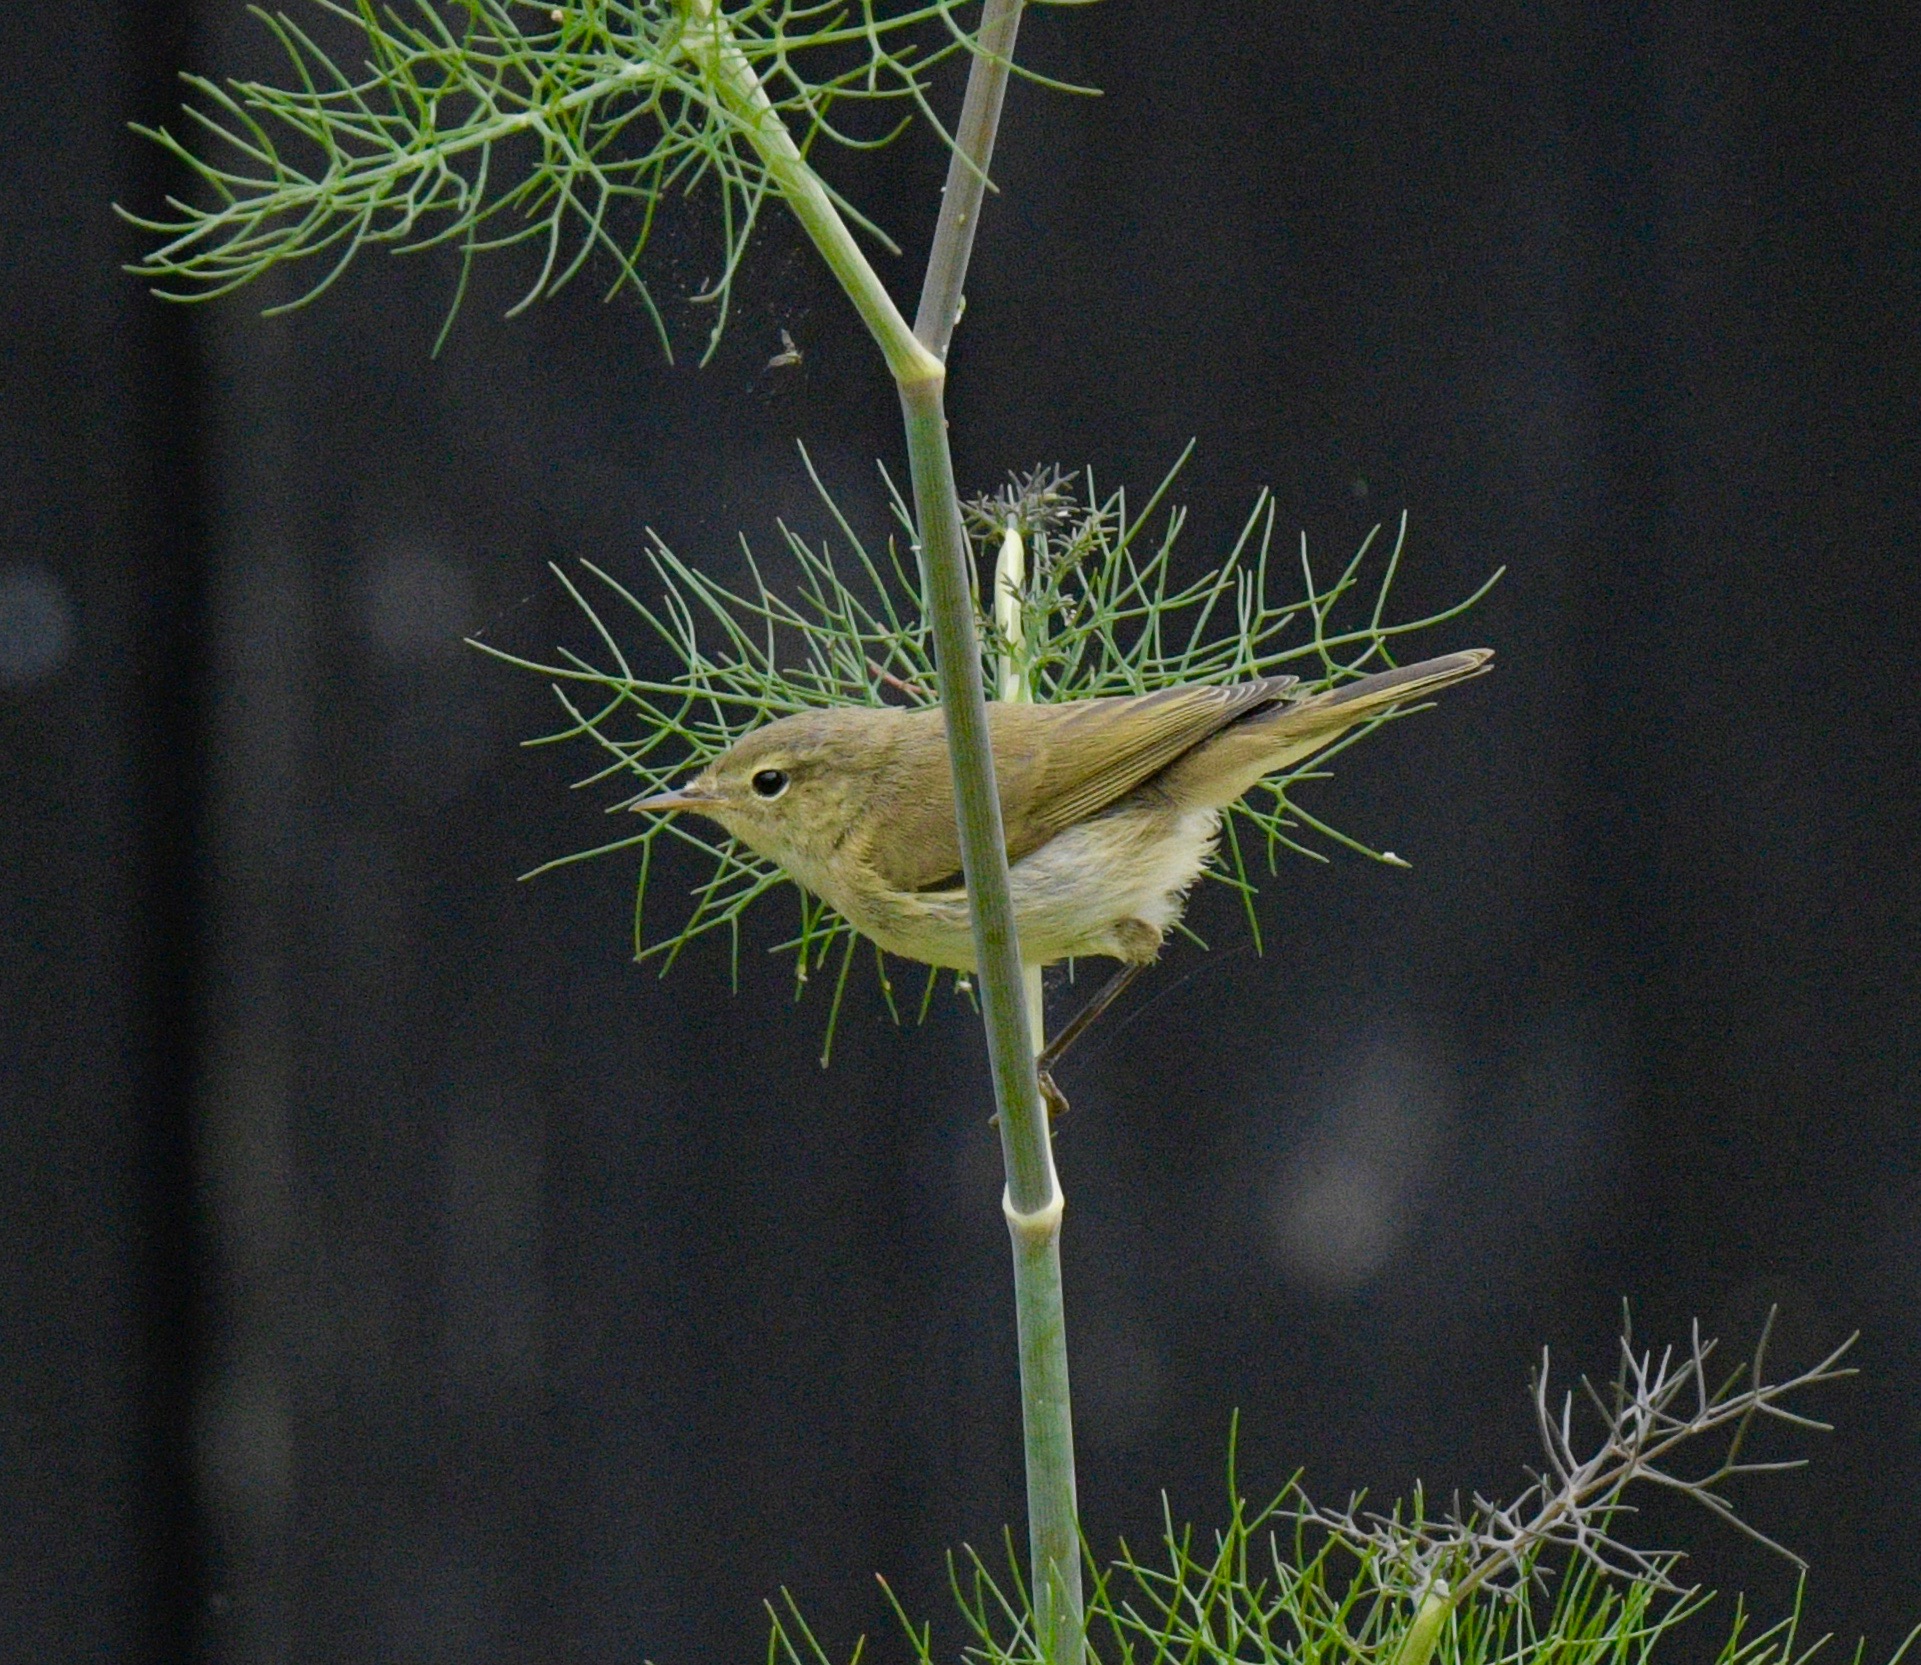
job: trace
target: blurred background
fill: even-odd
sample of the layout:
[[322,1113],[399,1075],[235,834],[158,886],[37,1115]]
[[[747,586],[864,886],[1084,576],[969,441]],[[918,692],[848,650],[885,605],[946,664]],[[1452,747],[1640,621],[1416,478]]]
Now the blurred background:
[[[791,1000],[788,903],[766,911],[730,994],[723,947],[690,953],[665,982],[629,962],[633,866],[618,857],[522,885],[518,873],[606,835],[587,753],[519,749],[558,716],[546,688],[461,646],[466,633],[539,657],[588,640],[544,563],[583,558],[637,578],[643,528],[732,573],[742,532],[778,576],[777,520],[828,533],[795,451],[801,439],[862,529],[887,529],[876,461],[901,469],[892,392],[794,228],[770,215],[718,358],[696,371],[702,314],[670,306],[681,354],[669,367],[632,298],[602,305],[594,280],[508,321],[527,264],[485,266],[443,354],[429,357],[455,275],[442,258],[367,258],[314,310],[263,321],[266,288],[191,312],[159,306],[117,268],[142,246],[107,210],[181,185],[123,123],[168,116],[178,68],[263,73],[272,62],[238,0],[78,2],[1,11],[6,280],[0,563],[0,965],[6,1658],[696,1661],[760,1656],[763,1599],[791,1587],[831,1649],[905,1657],[871,1574],[945,1627],[944,1549],[993,1543],[1022,1510],[1006,1242],[978,1023],[951,997],[904,1033],[857,981],[830,1070],[816,1067],[826,1003]],[[1304,803],[1415,868],[1290,860],[1266,893],[1263,958],[1217,886],[1194,909],[1212,954],[1182,945],[1062,1073],[1075,1110],[1059,1132],[1086,1526],[1097,1545],[1220,1514],[1231,1411],[1247,1490],[1513,1492],[1530,1457],[1529,1368],[1608,1372],[1623,1300],[1650,1340],[1702,1323],[1740,1346],[1778,1301],[1786,1366],[1859,1329],[1859,1381],[1823,1396],[1811,1470],[1740,1494],[1754,1521],[1809,1556],[1808,1622],[1883,1661],[1921,1613],[1921,1027],[1916,1015],[1921,230],[1914,18],[1899,5],[1269,5],[1172,10],[1112,0],[1029,17],[1024,56],[1106,98],[1015,88],[954,362],[954,449],[966,490],[1051,461],[1145,492],[1192,437],[1185,561],[1218,560],[1262,484],[1325,561],[1408,511],[1403,617],[1509,576],[1428,650],[1492,644],[1499,670],[1348,755]],[[1771,1617],[1792,1597],[1793,1570],[1706,1519],[1654,1507],[1635,1529],[1731,1596],[1677,1653],[1706,1654],[1741,1588]],[[942,157],[924,135],[837,177],[915,252],[930,228]],[[698,205],[659,245],[663,295],[703,278],[712,225]],[[920,281],[914,254],[883,267],[903,297]]]

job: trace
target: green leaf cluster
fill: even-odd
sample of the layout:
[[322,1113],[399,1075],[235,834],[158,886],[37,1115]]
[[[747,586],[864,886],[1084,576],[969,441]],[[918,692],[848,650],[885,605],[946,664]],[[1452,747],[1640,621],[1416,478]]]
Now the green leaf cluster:
[[[1108,1565],[1087,1567],[1087,1659],[1097,1665],[1646,1665],[1680,1625],[1697,1618],[1712,1599],[1697,1590],[1676,1591],[1651,1578],[1621,1578],[1580,1559],[1558,1569],[1531,1555],[1518,1592],[1483,1591],[1440,1617],[1430,1595],[1407,1585],[1391,1555],[1302,1528],[1299,1496],[1293,1487],[1263,1509],[1236,1498],[1226,1527],[1206,1536],[1165,1513],[1158,1555],[1138,1557],[1124,1545]],[[948,1557],[950,1586],[967,1639],[957,1655],[967,1665],[1043,1665],[1018,1555],[1010,1539],[1005,1571],[996,1571],[976,1551]],[[1786,1617],[1757,1631],[1739,1603],[1711,1654],[1690,1636],[1689,1657],[1711,1657],[1715,1665],[1802,1665],[1821,1646],[1800,1641],[1800,1593]],[[832,1665],[832,1657],[786,1591],[770,1605],[769,1665]],[[932,1625],[913,1622],[889,1589],[887,1595],[918,1665],[934,1665],[938,1655]]]
[[[821,140],[860,150],[887,143],[919,114],[947,137],[927,100],[929,77],[944,60],[976,49],[957,17],[963,0],[643,0],[314,0],[311,29],[285,13],[251,8],[285,52],[285,83],[185,76],[200,103],[186,105],[187,137],[144,128],[205,187],[196,201],[170,197],[165,214],[125,216],[163,240],[134,270],[167,298],[191,301],[225,293],[284,263],[319,268],[282,312],[324,293],[363,247],[458,248],[461,272],[449,325],[480,251],[532,242],[540,260],[518,309],[566,284],[598,249],[613,262],[612,294],[633,286],[668,347],[667,329],[639,268],[664,201],[709,185],[718,199],[716,266],[693,299],[715,305],[709,348],[719,339],[740,260],[775,187],[749,130],[762,115],[778,116],[805,155]],[[759,111],[743,111],[728,93],[744,61],[765,96]],[[843,119],[859,105],[899,110],[871,133],[872,118]],[[884,233],[838,197],[839,212],[892,249]]]
[[[813,542],[785,524],[779,529],[793,575],[792,595],[771,581],[743,538],[746,584],[732,587],[649,535],[647,585],[638,588],[585,561],[581,577],[553,569],[591,627],[597,648],[539,663],[478,642],[485,652],[548,678],[567,717],[562,728],[529,744],[590,741],[603,760],[579,785],[619,781],[632,790],[614,808],[682,780],[760,724],[805,709],[854,703],[930,705],[940,698],[930,628],[919,606],[910,510],[894,491],[898,533],[876,551],[812,475],[837,537]],[[1053,477],[1051,512],[1026,518],[1008,499],[977,504],[973,515],[985,565],[1009,518],[1031,538],[1034,557],[1021,603],[1020,652],[1036,699],[1064,701],[1293,672],[1312,690],[1391,665],[1399,638],[1453,619],[1475,603],[1499,574],[1454,607],[1414,621],[1390,621],[1387,604],[1405,545],[1405,525],[1384,551],[1376,529],[1336,572],[1317,575],[1303,539],[1296,559],[1277,548],[1275,502],[1262,492],[1223,559],[1199,578],[1180,579],[1175,558],[1186,512],[1165,502],[1185,455],[1137,512],[1122,489],[1102,494],[1091,477]],[[790,882],[782,871],[694,817],[652,817],[641,831],[547,863],[535,873],[617,851],[641,852],[634,915],[634,954],[669,967],[696,938],[723,931],[737,972],[742,916],[763,896]],[[1304,768],[1275,778],[1234,813],[1212,874],[1242,892],[1258,946],[1259,925],[1244,839],[1273,865],[1281,848],[1326,860],[1304,837],[1319,837],[1396,864],[1301,809],[1292,794],[1304,782],[1325,777],[1325,760],[1379,725],[1362,728]],[[857,950],[854,930],[817,899],[800,892],[800,929],[778,949],[794,953],[797,982],[802,987],[837,958],[828,1044]],[[644,939],[644,906],[656,843],[665,838],[690,846],[710,864],[684,920],[658,942]],[[990,665],[1011,648],[987,610],[976,605],[983,654]],[[882,992],[894,1004],[888,968],[876,951]],[[936,986],[930,973],[920,993],[923,1016]],[[649,648],[629,650],[624,634],[636,631]],[[669,670],[648,671],[664,651]]]
[[[1679,1582],[1680,1552],[1636,1549],[1617,1537],[1619,1519],[1636,1514],[1622,1494],[1632,1484],[1678,1491],[1759,1540],[1716,1489],[1727,1477],[1797,1468],[1799,1462],[1742,1459],[1742,1442],[1758,1420],[1826,1428],[1783,1402],[1853,1373],[1839,1364],[1851,1339],[1812,1366],[1777,1380],[1764,1374],[1772,1312],[1750,1359],[1714,1388],[1706,1368],[1718,1345],[1694,1329],[1686,1346],[1636,1350],[1624,1324],[1615,1390],[1611,1396],[1582,1379],[1582,1395],[1601,1425],[1591,1461],[1574,1463],[1576,1397],[1551,1412],[1544,1366],[1531,1390],[1548,1465],[1517,1498],[1431,1512],[1422,1490],[1385,1511],[1363,1514],[1359,1496],[1339,1511],[1316,1507],[1294,1476],[1266,1506],[1250,1507],[1238,1485],[1238,1420],[1228,1446],[1228,1523],[1210,1535],[1177,1525],[1163,1498],[1159,1554],[1141,1558],[1125,1544],[1104,1568],[1087,1555],[1087,1659],[1112,1665],[1645,1665],[1672,1631],[1707,1606],[1710,1597]],[[969,1639],[960,1657],[970,1665],[1046,1665],[1019,1556],[1009,1538],[1005,1574],[972,1551],[948,1561],[950,1587]],[[1787,1617],[1754,1635],[1738,1603],[1714,1665],[1803,1665],[1824,1643],[1799,1643],[1801,1585]],[[769,1665],[831,1665],[790,1594],[770,1606]],[[1691,1481],[1672,1465],[1675,1453],[1728,1436],[1720,1461]],[[913,1624],[890,1590],[886,1594],[921,1665],[935,1660],[931,1626]],[[1921,1634],[1917,1625],[1888,1663],[1898,1665]]]

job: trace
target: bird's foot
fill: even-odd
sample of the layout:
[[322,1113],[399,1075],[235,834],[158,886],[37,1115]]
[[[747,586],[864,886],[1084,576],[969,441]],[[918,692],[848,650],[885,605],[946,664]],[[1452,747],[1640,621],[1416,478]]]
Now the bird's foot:
[[[1069,1102],[1047,1069],[1043,1067],[1037,1070],[1038,1083],[1042,1099],[1046,1107],[1050,1124],[1068,1111]],[[997,1127],[1001,1124],[1001,1114],[997,1111],[988,1118],[988,1126]]]
[[1067,1113],[1069,1106],[1067,1098],[1057,1085],[1048,1069],[1042,1066],[1037,1073],[1039,1088],[1048,1113],[1050,1124]]

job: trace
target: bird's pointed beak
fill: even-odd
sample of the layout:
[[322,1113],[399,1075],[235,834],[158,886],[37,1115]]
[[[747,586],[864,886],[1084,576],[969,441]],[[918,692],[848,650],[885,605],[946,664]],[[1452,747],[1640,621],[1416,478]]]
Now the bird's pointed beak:
[[669,813],[682,810],[703,811],[719,801],[718,794],[694,782],[682,787],[634,801],[626,807],[633,812]]

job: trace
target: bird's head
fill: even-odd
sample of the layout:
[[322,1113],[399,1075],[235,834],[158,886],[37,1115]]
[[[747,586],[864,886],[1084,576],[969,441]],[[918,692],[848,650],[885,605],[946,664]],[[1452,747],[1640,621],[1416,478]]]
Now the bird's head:
[[846,709],[802,713],[777,720],[749,733],[681,787],[638,800],[628,807],[639,813],[693,812],[713,820],[751,849],[780,865],[810,889],[832,892],[831,882],[823,884],[828,865],[859,816],[884,744],[871,719],[886,717],[882,710]]

